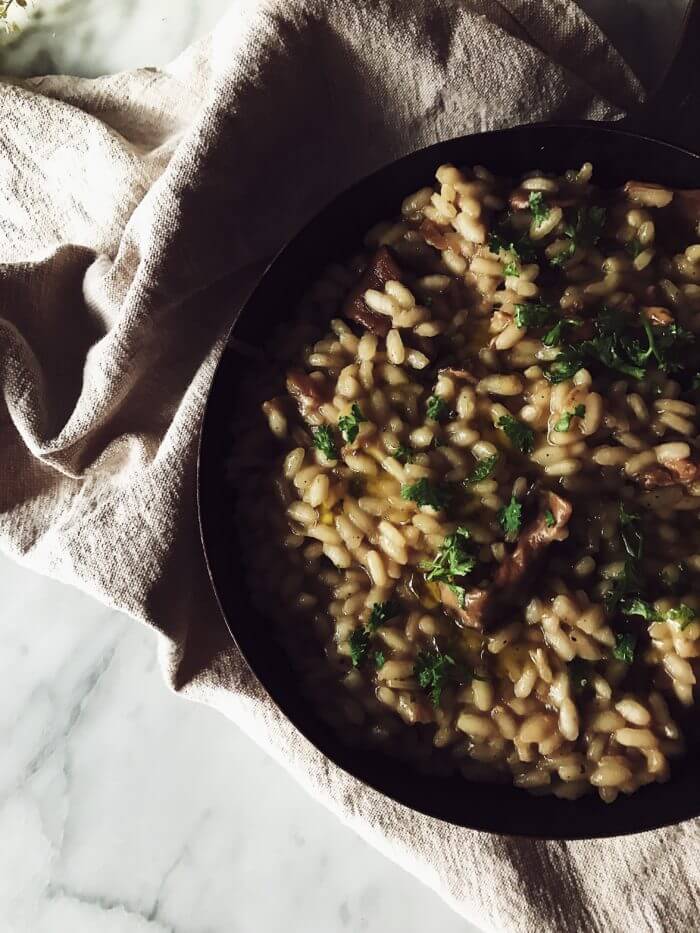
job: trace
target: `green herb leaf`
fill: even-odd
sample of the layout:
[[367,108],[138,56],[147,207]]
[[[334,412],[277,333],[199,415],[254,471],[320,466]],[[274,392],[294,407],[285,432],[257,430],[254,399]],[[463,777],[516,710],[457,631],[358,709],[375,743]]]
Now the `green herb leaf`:
[[448,407],[446,402],[438,396],[433,395],[427,399],[426,408],[426,414],[429,419],[435,421],[439,421],[448,414]]
[[550,211],[548,206],[544,201],[543,193],[534,191],[530,193],[528,202],[534,223],[539,226],[542,223],[549,217]]
[[390,601],[384,601],[386,602],[374,603],[371,610],[370,618],[366,627],[370,632],[374,632],[379,626],[383,625],[390,619],[399,614],[399,607],[394,603]]
[[411,448],[403,445],[404,444],[400,444],[393,453],[392,456],[398,461],[403,464],[412,463],[414,459],[414,454]]
[[522,524],[522,504],[512,495],[509,503],[498,511],[498,519],[504,532],[506,539],[510,541],[515,540]]
[[479,461],[465,481],[465,485],[470,486],[484,481],[492,476],[495,470],[499,460],[499,454],[494,454],[493,456],[487,457]]
[[414,501],[418,506],[430,506],[436,510],[440,510],[446,507],[452,499],[453,493],[452,488],[446,485],[433,483],[422,477],[416,483],[401,486],[401,495],[403,499]]
[[455,578],[464,576],[472,572],[476,564],[476,558],[468,551],[468,544],[470,540],[470,533],[467,528],[460,527],[451,535],[446,536],[436,555],[432,561],[421,564],[421,569],[425,570],[425,579],[429,581],[444,582],[451,586],[460,598],[460,604],[463,604],[464,588],[458,586],[455,582]]
[[512,230],[507,229],[506,225],[501,225],[499,231],[490,234],[488,240],[490,251],[498,255],[504,264],[504,276],[519,275],[521,270],[521,262],[533,261],[536,257],[535,247],[529,237],[525,235],[514,241]]
[[414,674],[418,679],[420,686],[430,694],[433,705],[437,707],[440,702],[442,692],[449,679],[451,669],[455,663],[451,657],[436,650],[424,650],[418,654],[414,668]]
[[369,648],[371,636],[370,632],[365,627],[361,627],[354,630],[351,634],[349,640],[351,659],[353,667],[358,667],[366,655]]
[[351,407],[351,414],[342,416],[338,420],[338,427],[343,437],[347,443],[353,443],[359,433],[359,423],[367,421],[357,403],[353,403]]
[[634,238],[625,245],[625,250],[634,260],[645,248],[642,246],[637,238]]
[[374,662],[377,669],[379,669],[385,665],[386,659],[384,652],[379,650],[374,653]]
[[570,245],[549,260],[552,266],[562,266],[575,252],[577,247],[590,247],[595,246],[600,238],[606,219],[606,210],[602,207],[594,205],[589,207],[582,207],[578,209],[575,223],[567,225],[563,235],[570,240]]
[[515,304],[514,320],[517,326],[521,328],[528,327],[544,327],[556,320],[557,312],[552,306],[544,303],[536,302],[528,302]]
[[686,604],[682,603],[677,608],[673,608],[666,613],[666,617],[667,621],[676,622],[682,632],[689,624],[696,620],[697,616],[696,611]]
[[615,633],[615,646],[613,649],[613,655],[616,659],[624,662],[630,665],[634,660],[634,654],[637,641],[637,636],[633,633],[629,632]]
[[544,514],[545,522],[546,527],[550,528],[555,526],[556,522],[555,518],[551,510],[547,509]]
[[559,432],[567,432],[570,428],[571,422],[574,417],[582,418],[585,414],[585,406],[582,404],[577,405],[573,411],[564,411],[559,419],[554,426],[554,431]]
[[583,320],[578,318],[572,318],[568,319],[560,319],[542,338],[542,343],[548,347],[554,347],[559,345],[562,341],[565,329],[572,327],[577,327],[583,325]]
[[514,446],[524,454],[530,454],[534,449],[534,431],[530,428],[510,415],[503,415],[498,420],[496,426],[504,431]]
[[620,602],[620,610],[626,615],[637,615],[642,617],[648,621],[658,621],[661,617],[654,608],[652,604],[637,597],[633,597],[624,599]]
[[330,427],[326,426],[321,426],[312,429],[313,441],[314,447],[321,451],[328,460],[338,460],[338,453],[335,441]]
[[643,548],[643,535],[640,516],[637,514],[629,512],[625,509],[624,504],[620,503],[619,514],[620,532],[623,544],[628,555],[637,560],[641,559]]

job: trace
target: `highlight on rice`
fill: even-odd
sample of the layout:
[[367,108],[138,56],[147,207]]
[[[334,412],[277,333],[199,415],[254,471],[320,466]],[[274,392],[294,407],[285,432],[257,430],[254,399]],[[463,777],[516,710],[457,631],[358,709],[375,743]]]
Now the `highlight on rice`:
[[684,754],[683,717],[692,715],[700,663],[700,463],[696,412],[700,396],[700,251],[697,206],[687,193],[633,180],[615,191],[597,188],[588,163],[559,177],[532,171],[515,182],[478,167],[439,166],[434,183],[406,196],[396,217],[369,230],[361,253],[322,272],[302,303],[271,338],[249,394],[263,405],[237,404],[230,471],[237,488],[238,522],[258,606],[273,626],[259,637],[281,639],[311,704],[348,739],[404,757],[408,766],[442,774],[457,769],[468,779],[510,782],[529,791],[573,799],[594,790],[608,803],[649,783],[668,781],[673,758]]

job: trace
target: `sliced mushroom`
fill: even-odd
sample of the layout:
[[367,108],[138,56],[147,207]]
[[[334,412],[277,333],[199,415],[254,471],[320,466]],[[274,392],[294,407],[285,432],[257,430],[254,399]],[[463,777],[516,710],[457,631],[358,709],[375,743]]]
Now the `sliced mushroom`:
[[286,386],[289,393],[294,399],[301,415],[305,419],[311,414],[317,412],[320,405],[329,400],[329,394],[325,385],[321,380],[317,380],[301,370],[290,370],[287,375]]
[[634,478],[643,488],[649,490],[676,485],[688,485],[696,481],[700,476],[700,466],[687,458],[681,460],[667,460],[663,465],[655,464],[638,473]]
[[342,311],[344,316],[360,324],[368,330],[378,336],[385,337],[391,328],[391,320],[387,317],[374,311],[368,307],[364,300],[364,294],[369,289],[382,289],[387,281],[401,279],[401,270],[391,253],[386,246],[382,246],[373,255],[358,281],[345,300]]

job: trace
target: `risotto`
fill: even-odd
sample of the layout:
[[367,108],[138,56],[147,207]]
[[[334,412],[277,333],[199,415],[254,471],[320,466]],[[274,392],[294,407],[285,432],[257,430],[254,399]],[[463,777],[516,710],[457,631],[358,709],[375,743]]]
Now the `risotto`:
[[595,789],[605,802],[669,776],[671,759],[684,753],[684,721],[692,721],[700,653],[700,463],[696,414],[700,391],[700,239],[693,195],[633,180],[617,191],[595,187],[590,163],[557,177],[534,171],[516,181],[495,177],[485,168],[438,167],[435,183],[405,197],[398,215],[369,231],[361,254],[325,270],[285,328],[272,336],[257,387],[266,393],[259,424],[242,414],[231,468],[240,490],[238,518],[251,545],[245,552],[261,609],[271,618],[312,703],[351,741],[367,742],[440,773],[457,768],[467,779],[509,781],[519,787],[572,799]]

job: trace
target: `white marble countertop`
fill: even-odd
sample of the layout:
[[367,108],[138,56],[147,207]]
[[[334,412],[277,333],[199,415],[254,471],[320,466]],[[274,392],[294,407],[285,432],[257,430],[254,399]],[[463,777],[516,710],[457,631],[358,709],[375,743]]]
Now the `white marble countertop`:
[[[75,591],[31,574],[0,557],[3,610],[0,626],[0,718],[4,751],[0,765],[0,932],[5,933],[294,933],[473,931],[432,893],[359,840],[306,794],[252,742],[218,714],[172,695],[164,686],[157,664],[154,634]],[[0,70],[12,74],[68,73],[89,75],[166,62],[214,24],[230,0],[41,0],[39,17],[0,51]],[[651,84],[667,62],[687,0],[581,0]]]

